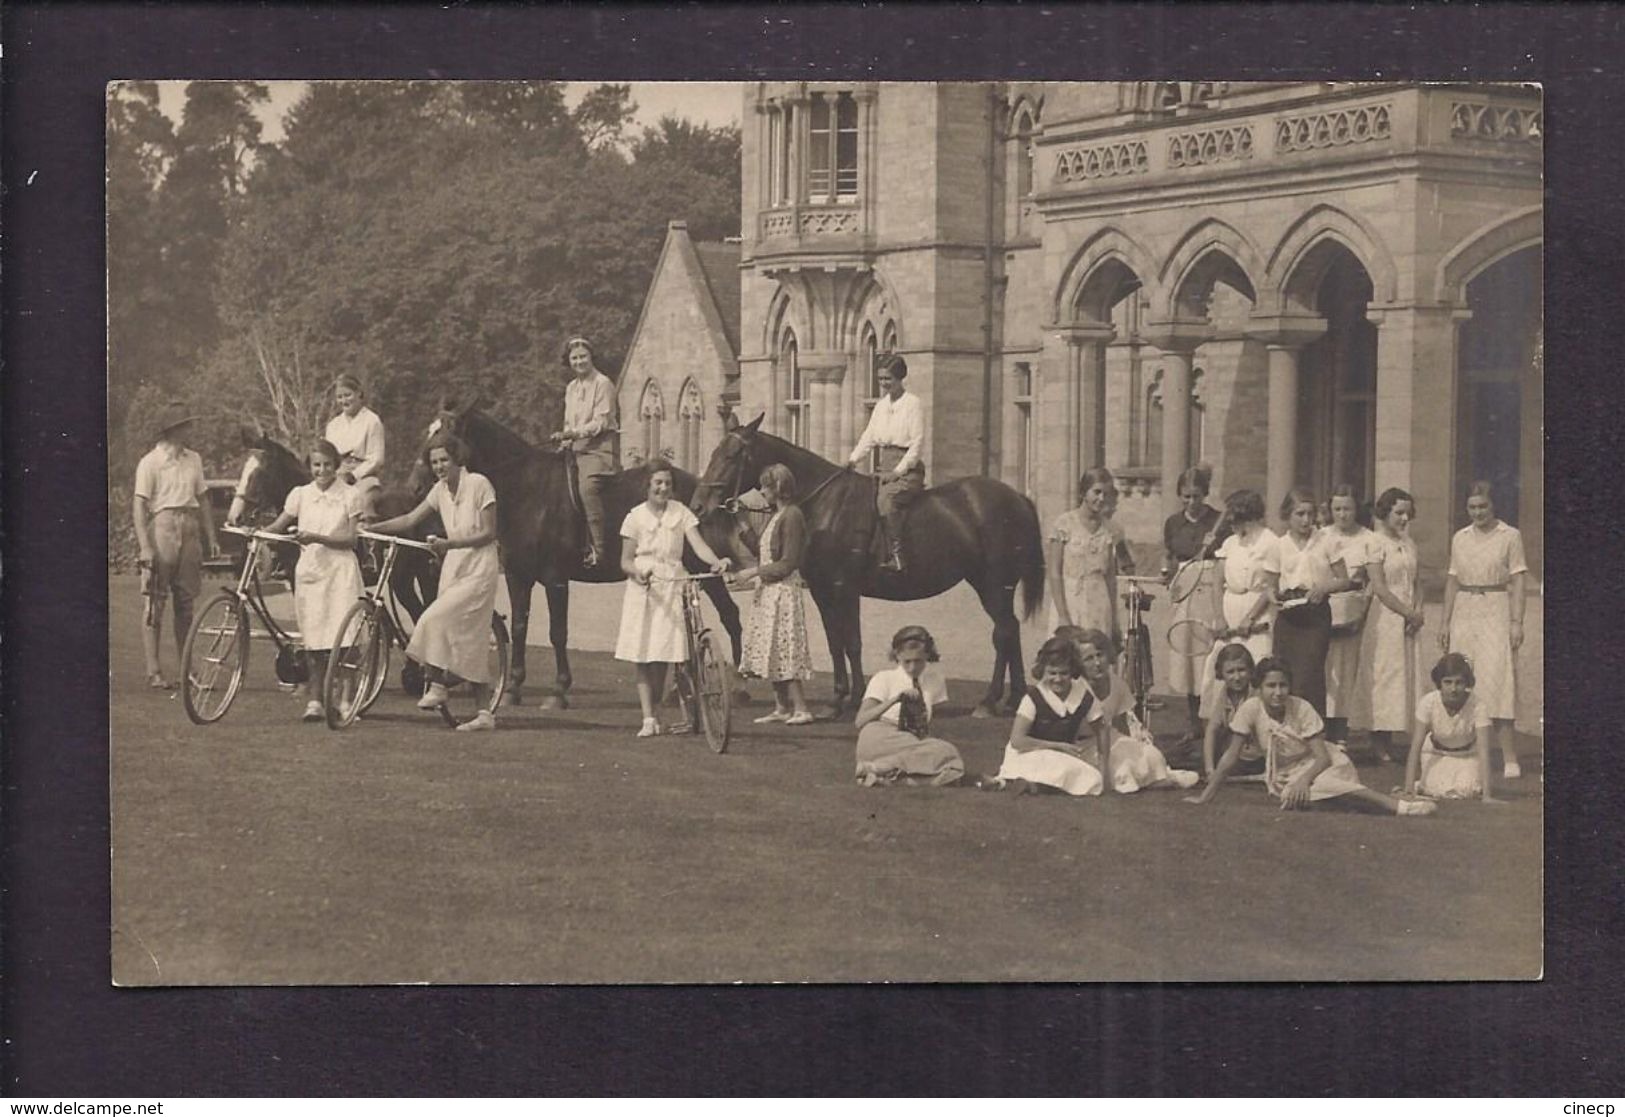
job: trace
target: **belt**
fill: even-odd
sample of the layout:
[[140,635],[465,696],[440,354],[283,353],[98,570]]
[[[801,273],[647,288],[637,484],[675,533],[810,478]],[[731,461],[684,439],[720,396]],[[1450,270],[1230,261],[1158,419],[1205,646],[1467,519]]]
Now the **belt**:
[[167,514],[196,514],[201,510],[196,506],[185,507],[177,506],[173,506],[155,510],[153,514],[155,516]]
[[1508,584],[1503,583],[1492,585],[1458,585],[1457,592],[1481,595],[1490,593],[1507,592]]

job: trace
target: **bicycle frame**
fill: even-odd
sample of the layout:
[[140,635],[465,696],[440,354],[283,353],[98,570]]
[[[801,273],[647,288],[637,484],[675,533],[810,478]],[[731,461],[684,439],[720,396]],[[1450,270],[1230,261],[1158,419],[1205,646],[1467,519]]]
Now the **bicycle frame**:
[[271,543],[292,543],[293,536],[275,535],[258,530],[226,525],[220,530],[246,538],[247,542],[243,565],[236,585],[232,592],[246,608],[256,615],[280,651],[288,647],[302,648],[301,641],[281,627],[272,616],[265,602],[258,569],[260,557]]

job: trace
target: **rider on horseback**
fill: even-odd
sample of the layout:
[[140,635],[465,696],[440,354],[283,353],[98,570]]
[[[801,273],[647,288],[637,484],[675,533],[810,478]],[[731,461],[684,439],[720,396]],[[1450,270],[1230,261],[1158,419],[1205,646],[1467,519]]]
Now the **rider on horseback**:
[[572,336],[565,344],[563,361],[574,377],[566,386],[563,428],[550,436],[555,443],[567,443],[575,459],[580,499],[589,532],[589,550],[583,561],[587,567],[597,567],[606,552],[604,497],[603,488],[619,469],[618,454],[619,449],[615,386],[612,381],[595,367],[591,343],[586,337]]
[[877,476],[879,480],[876,501],[889,558],[882,566],[898,572],[904,570],[901,549],[903,523],[907,509],[923,490],[924,467],[920,457],[924,434],[923,409],[920,398],[906,391],[903,384],[909,370],[901,355],[891,354],[881,357],[877,372],[880,395],[865,429],[849,459],[848,468],[853,468],[873,450],[878,451]]

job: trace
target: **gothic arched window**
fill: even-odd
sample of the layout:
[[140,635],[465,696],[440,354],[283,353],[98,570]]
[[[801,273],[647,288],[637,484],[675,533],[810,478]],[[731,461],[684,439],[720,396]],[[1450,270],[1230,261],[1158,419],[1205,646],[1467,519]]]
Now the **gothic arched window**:
[[663,396],[658,382],[651,379],[646,384],[641,395],[638,412],[643,434],[643,454],[646,462],[655,463],[661,454],[661,425],[664,418]]
[[698,472],[702,465],[700,458],[701,434],[704,412],[702,394],[694,379],[688,379],[681,390],[679,401],[679,466],[690,472]]

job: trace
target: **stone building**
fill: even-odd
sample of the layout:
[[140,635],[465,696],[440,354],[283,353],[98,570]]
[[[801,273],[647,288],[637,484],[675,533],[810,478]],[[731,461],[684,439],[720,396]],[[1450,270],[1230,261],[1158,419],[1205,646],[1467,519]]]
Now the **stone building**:
[[1395,484],[1418,497],[1417,539],[1425,569],[1438,580],[1470,479],[1494,480],[1501,512],[1524,531],[1535,571],[1541,570],[1541,101],[1538,89],[1472,84],[1273,82],[956,83],[763,83],[745,87],[739,414],[834,459],[850,451],[872,406],[874,353],[902,352],[926,409],[928,479],[989,473],[1032,495],[1046,521],[1071,504],[1080,471],[1104,463],[1121,478],[1120,523],[1148,551],[1176,502],[1171,479],[1196,461],[1214,466],[1216,494],[1247,486],[1265,491],[1271,513],[1288,486],[1354,483],[1367,499]]
[[684,221],[672,220],[633,335],[617,389],[622,431],[622,456],[628,465],[662,455],[689,472],[701,472],[723,433],[718,403],[737,394],[740,312],[740,245],[692,241]]

